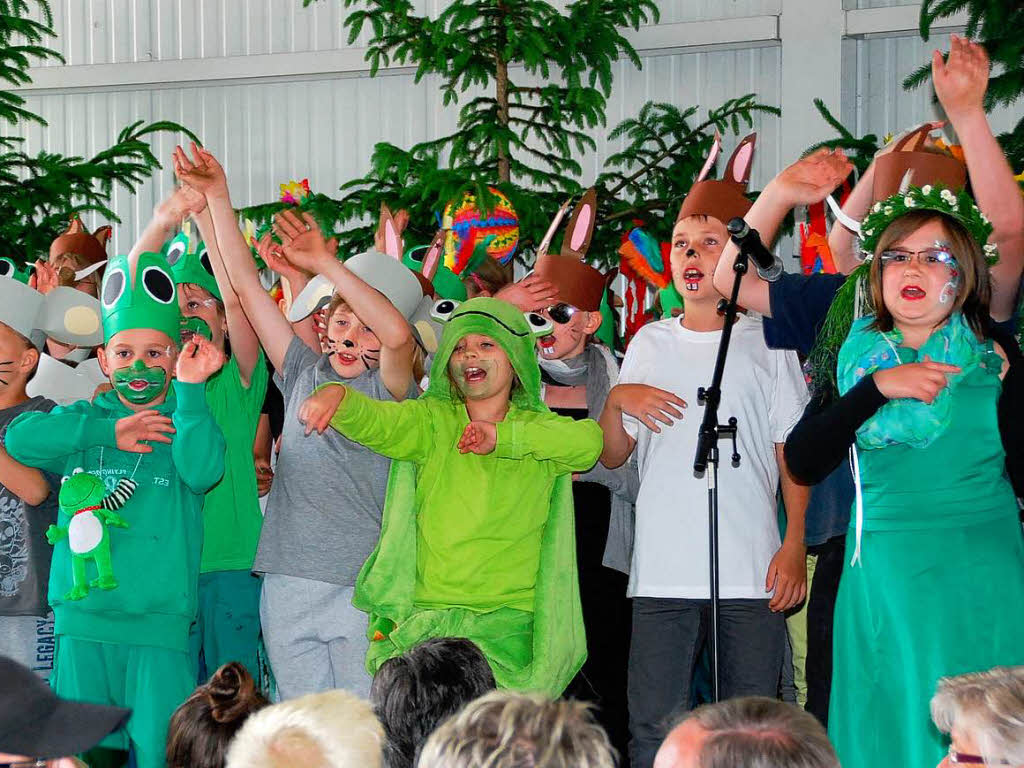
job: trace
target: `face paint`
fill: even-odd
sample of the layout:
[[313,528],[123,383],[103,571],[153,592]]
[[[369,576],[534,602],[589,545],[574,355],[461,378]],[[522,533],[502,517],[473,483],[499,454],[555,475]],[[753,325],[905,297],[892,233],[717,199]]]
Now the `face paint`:
[[183,317],[181,324],[181,339],[183,343],[191,340],[194,334],[202,336],[212,342],[212,331],[210,327],[202,318],[196,317]]
[[141,360],[137,360],[132,366],[114,370],[111,377],[114,389],[126,400],[135,405],[142,405],[150,402],[160,395],[164,388],[167,374],[165,370],[158,366],[146,367]]
[[457,386],[464,395],[470,398],[489,388],[490,383],[497,379],[497,361],[488,359],[478,359],[468,361],[451,361],[450,367]]

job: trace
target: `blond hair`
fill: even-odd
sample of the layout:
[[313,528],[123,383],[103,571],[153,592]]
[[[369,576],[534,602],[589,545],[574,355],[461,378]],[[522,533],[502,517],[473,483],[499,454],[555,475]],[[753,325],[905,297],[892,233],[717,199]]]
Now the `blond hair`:
[[294,699],[270,706],[250,716],[232,742],[227,755],[226,768],[345,768],[380,768],[384,736],[382,726],[367,702],[344,690],[333,690]]
[[592,716],[589,706],[581,702],[562,699],[552,700],[538,694],[525,694],[506,691],[494,691],[474,701],[435,731],[425,743],[417,768],[559,768],[614,768],[615,762],[608,737]]
[[982,757],[991,765],[1005,759],[1012,765],[1024,765],[1024,666],[996,667],[988,671],[941,678],[937,685],[937,691],[931,701],[932,720],[941,732],[950,733],[954,727],[967,731],[978,745]]

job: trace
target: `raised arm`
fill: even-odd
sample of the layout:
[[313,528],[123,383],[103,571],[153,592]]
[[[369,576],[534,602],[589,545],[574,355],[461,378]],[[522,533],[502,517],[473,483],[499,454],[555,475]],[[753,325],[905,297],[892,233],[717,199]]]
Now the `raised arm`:
[[932,71],[935,91],[954,129],[963,149],[974,196],[979,207],[992,224],[993,230],[990,240],[999,247],[1000,261],[991,269],[992,287],[990,314],[997,321],[1007,320],[1012,314],[1024,263],[1024,200],[1009,164],[988,123],[983,106],[983,101],[989,75],[989,61],[983,46],[953,34],[948,61],[944,62],[941,52],[933,52]]
[[177,188],[154,209],[153,216],[129,253],[134,256],[146,252],[159,252],[167,239],[171,237],[186,216],[200,212],[206,208],[206,202],[203,195],[191,187],[183,185]]
[[244,386],[248,389],[255,366],[262,363],[260,342],[252,326],[249,322],[232,285],[218,247],[216,233],[210,212],[204,205],[204,209],[192,215],[204,241],[218,286],[220,290],[224,306],[232,355],[237,362],[241,380]]
[[409,324],[404,317],[385,296],[368,285],[348,269],[336,257],[336,241],[326,241],[313,216],[307,213],[300,219],[294,212],[285,211],[275,219],[275,228],[284,245],[285,255],[291,263],[302,269],[322,275],[333,284],[337,294],[341,296],[360,320],[370,325],[381,344],[380,368],[382,381],[395,400],[403,400],[407,394],[412,377],[414,341]]
[[[853,168],[841,150],[821,149],[784,169],[766,186],[744,218],[750,227],[757,230],[763,243],[770,247],[785,216],[797,205],[808,205],[822,200],[847,177]],[[765,316],[771,317],[768,284],[759,278],[753,268],[742,278],[738,300],[740,304]],[[726,245],[713,278],[715,288],[724,295],[730,295],[734,278],[733,266],[739,249],[730,240]]]
[[294,334],[292,327],[260,283],[256,267],[245,239],[239,228],[231,202],[226,177],[220,164],[208,151],[198,149],[193,143],[194,160],[189,160],[180,146],[176,148],[174,159],[176,175],[185,183],[204,194],[211,215],[215,233],[215,240],[232,288],[274,367],[279,372],[283,370],[285,356]]

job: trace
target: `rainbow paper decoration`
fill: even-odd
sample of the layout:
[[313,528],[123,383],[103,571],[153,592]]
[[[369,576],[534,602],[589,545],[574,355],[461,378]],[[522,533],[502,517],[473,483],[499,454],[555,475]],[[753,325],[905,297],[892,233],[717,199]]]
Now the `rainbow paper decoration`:
[[505,265],[512,259],[518,245],[519,227],[518,217],[513,206],[506,196],[497,189],[488,188],[494,197],[493,208],[485,216],[477,205],[476,196],[467,191],[460,200],[449,202],[443,213],[442,225],[446,232],[444,252],[444,265],[457,274],[462,274],[472,256],[477,244],[489,236],[494,236],[486,250],[489,256]]
[[618,249],[623,261],[634,273],[661,290],[671,284],[671,272],[667,244],[661,244],[645,230],[638,227],[630,231]]
[[306,198],[310,196],[311,191],[308,179],[302,179],[301,181],[293,180],[279,185],[280,189],[280,202],[295,205],[300,205]]

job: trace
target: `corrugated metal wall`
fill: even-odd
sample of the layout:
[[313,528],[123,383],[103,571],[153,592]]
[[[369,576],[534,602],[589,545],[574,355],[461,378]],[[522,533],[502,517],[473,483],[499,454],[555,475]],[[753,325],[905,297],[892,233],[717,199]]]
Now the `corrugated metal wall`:
[[[173,119],[192,128],[226,164],[236,205],[274,200],[279,182],[308,176],[314,189],[332,192],[344,182],[365,173],[374,143],[386,141],[405,146],[452,131],[457,110],[440,108],[435,80],[414,83],[410,73],[387,73],[372,79],[363,75],[281,82],[215,83],[189,88],[172,83],[138,90],[27,93],[27,106],[47,119],[49,127],[28,126],[27,151],[49,150],[86,156],[110,144],[119,129],[135,120]],[[305,10],[297,0],[59,0],[53,4],[58,48],[71,66],[330,50],[347,47],[341,2],[324,0]],[[644,55],[642,70],[620,61],[607,111],[609,129],[651,99],[712,108],[725,99],[754,91],[763,102],[779,104],[783,87],[800,88],[800,83],[782,84],[779,45]],[[930,95],[925,88],[907,95],[900,87],[901,79],[948,38],[938,36],[930,44],[912,36],[854,40],[844,43],[842,117],[859,132],[889,133],[931,114]],[[661,0],[662,23],[779,14],[783,0]],[[115,231],[115,249],[125,251],[172,179],[166,169],[133,196],[118,190],[113,205],[124,221]],[[760,136],[752,186],[757,189],[780,168],[779,121],[770,117],[756,126]],[[598,150],[583,159],[583,183],[594,179],[607,155],[617,150],[597,131]],[[157,156],[168,157],[172,146],[167,138],[156,139]],[[1008,113],[996,117],[997,128],[1010,125]],[[418,0],[433,11],[445,0]],[[853,0],[866,8],[883,4],[875,0]]]

